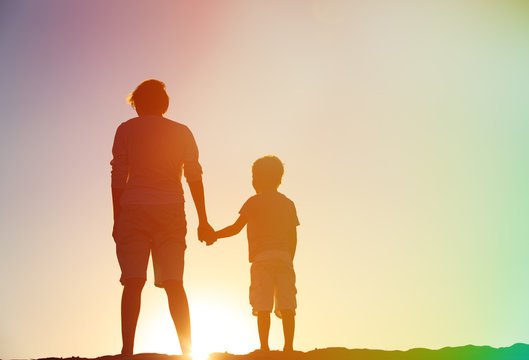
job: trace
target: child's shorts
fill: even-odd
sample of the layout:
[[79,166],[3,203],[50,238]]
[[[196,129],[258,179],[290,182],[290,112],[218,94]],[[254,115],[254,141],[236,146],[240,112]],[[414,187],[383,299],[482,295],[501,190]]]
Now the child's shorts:
[[273,309],[276,315],[281,318],[281,310],[290,310],[294,312],[297,306],[296,297],[297,290],[295,286],[296,277],[292,264],[287,263],[280,261],[267,261],[265,262],[256,262],[251,265],[251,279],[250,292],[249,296],[254,316],[259,312],[272,312]]
[[141,279],[146,280],[149,257],[151,253],[154,268],[155,286],[162,287],[164,282],[170,280],[183,281],[186,226],[183,202],[176,204],[145,204],[123,205],[120,216],[117,222],[114,235],[117,255],[122,274],[120,280],[123,285],[127,279]]

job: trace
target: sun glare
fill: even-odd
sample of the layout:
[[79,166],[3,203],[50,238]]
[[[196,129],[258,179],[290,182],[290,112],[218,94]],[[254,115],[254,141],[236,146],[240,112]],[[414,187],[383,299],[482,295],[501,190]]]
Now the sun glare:
[[[248,313],[248,309],[236,309],[225,304],[228,302],[217,299],[213,301],[205,301],[189,299],[191,320],[193,348],[193,360],[206,360],[209,354],[215,352],[228,352],[234,354],[245,354],[254,350],[257,346],[257,336],[255,326],[255,318]],[[163,309],[151,314],[145,314],[147,329],[139,329],[135,350],[137,353],[152,352],[168,354],[180,354],[177,335],[167,309]]]
[[255,319],[248,313],[248,309],[235,309],[226,304],[215,299],[215,302],[203,302],[197,301],[190,304],[191,320],[193,343],[193,358],[196,360],[202,360],[207,358],[207,354],[214,352],[227,352],[235,354],[245,354],[250,352],[255,349],[257,336],[254,323]]

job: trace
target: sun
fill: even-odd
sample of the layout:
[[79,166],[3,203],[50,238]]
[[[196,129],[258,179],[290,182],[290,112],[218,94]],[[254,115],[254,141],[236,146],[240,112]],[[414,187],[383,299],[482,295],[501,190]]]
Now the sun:
[[228,352],[234,354],[245,354],[253,351],[256,347],[257,336],[255,326],[255,319],[248,313],[247,309],[235,309],[223,301],[219,301],[215,298],[215,302],[201,301],[190,303],[191,322],[193,343],[193,355],[204,359],[206,354],[214,352]]
[[[227,300],[217,298],[210,301],[190,299],[189,300],[191,321],[193,350],[193,360],[206,360],[209,354],[215,352],[228,352],[234,354],[245,354],[255,350],[258,345],[258,340],[255,323],[255,318],[245,309],[236,309]],[[167,354],[181,354],[175,329],[167,309],[163,306],[156,311],[150,312],[146,309],[144,316],[146,327],[141,323],[138,329],[135,349],[135,353],[152,352]]]

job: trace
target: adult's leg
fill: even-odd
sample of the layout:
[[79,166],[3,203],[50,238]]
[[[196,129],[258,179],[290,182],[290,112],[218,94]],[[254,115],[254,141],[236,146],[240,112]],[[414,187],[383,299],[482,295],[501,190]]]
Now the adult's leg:
[[260,341],[260,349],[264,351],[270,351],[268,343],[270,326],[270,312],[262,311],[257,313],[258,332]]
[[131,278],[124,281],[124,285],[121,303],[121,319],[122,337],[123,345],[121,353],[125,355],[132,355],[133,353],[135,333],[141,305],[141,293],[145,283],[144,279]]
[[284,339],[284,346],[283,351],[293,351],[293,342],[295,326],[295,318],[294,311],[290,310],[282,310],[281,315],[283,327]]
[[141,305],[141,295],[146,279],[147,268],[150,254],[150,249],[148,233],[149,228],[145,221],[147,217],[148,213],[144,207],[140,205],[126,205],[121,208],[121,212],[115,228],[114,238],[116,243],[116,252],[121,270],[121,276],[120,281],[124,285],[121,303],[121,321],[123,345],[122,350],[122,354],[129,355],[133,353],[135,333]]
[[188,302],[182,281],[172,280],[168,280],[163,283],[168,299],[169,308],[179,340],[181,349],[184,355],[189,355],[192,349],[191,334],[190,318]]

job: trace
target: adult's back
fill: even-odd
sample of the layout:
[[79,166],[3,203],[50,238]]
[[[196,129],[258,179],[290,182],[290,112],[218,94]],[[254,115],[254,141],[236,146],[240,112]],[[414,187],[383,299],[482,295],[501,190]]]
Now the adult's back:
[[151,115],[144,115],[129,120],[121,124],[118,128],[113,149],[114,157],[112,164],[114,169],[122,173],[117,176],[121,182],[125,182],[123,194],[121,198],[121,204],[159,204],[184,202],[184,195],[181,180],[183,172],[188,182],[201,181],[202,170],[198,160],[198,149],[192,133],[187,126],[161,116]]

